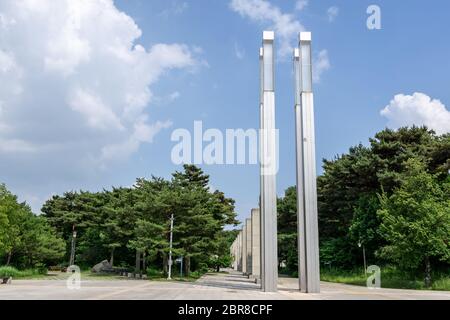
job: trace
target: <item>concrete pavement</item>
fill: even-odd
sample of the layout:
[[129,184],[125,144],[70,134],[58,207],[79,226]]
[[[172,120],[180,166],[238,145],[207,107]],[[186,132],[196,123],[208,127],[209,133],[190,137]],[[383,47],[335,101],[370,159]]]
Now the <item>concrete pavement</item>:
[[0,300],[26,300],[30,299],[45,300],[136,300],[140,299],[147,300],[157,299],[166,300],[328,300],[332,299],[345,300],[396,300],[403,299],[407,300],[422,299],[450,300],[450,292],[385,289],[371,290],[367,288],[355,286],[321,282],[321,294],[305,294],[298,292],[298,279],[286,278],[279,278],[278,293],[264,293],[260,291],[259,286],[249,279],[238,273],[230,272],[231,273],[208,274],[195,282],[174,282],[139,280],[82,280],[80,290],[68,290],[65,280],[13,280],[12,285],[0,285]]

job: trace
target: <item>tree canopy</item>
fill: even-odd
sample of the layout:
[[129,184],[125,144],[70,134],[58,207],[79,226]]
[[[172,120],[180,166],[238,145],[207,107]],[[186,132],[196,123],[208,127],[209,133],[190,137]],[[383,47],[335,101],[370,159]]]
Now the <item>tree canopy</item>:
[[234,201],[219,191],[212,192],[209,188],[209,177],[198,167],[186,164],[183,171],[174,173],[171,180],[154,177],[150,179],[139,178],[132,188],[115,188],[111,191],[105,190],[96,193],[84,192],[69,192],[61,196],[55,196],[46,202],[42,210],[49,223],[61,233],[68,244],[71,240],[72,228],[76,227],[78,248],[77,262],[81,264],[92,265],[98,262],[99,257],[108,257],[110,261],[120,265],[131,265],[135,257],[135,251],[146,254],[147,258],[158,266],[166,267],[169,247],[170,216],[174,215],[173,246],[174,255],[183,256],[185,260],[186,273],[208,265],[211,256],[216,254],[225,225],[237,225]]
[[[424,127],[413,127],[395,130],[385,129],[370,139],[368,147],[360,144],[349,149],[348,153],[337,156],[334,160],[323,160],[323,174],[318,177],[318,203],[321,263],[325,265],[349,269],[362,264],[362,247],[364,247],[369,262],[374,264],[395,263],[398,267],[415,266],[417,270],[423,270],[425,248],[429,242],[433,242],[433,256],[448,257],[449,243],[448,227],[450,228],[448,205],[449,191],[448,187],[450,164],[450,134],[438,135]],[[297,270],[296,203],[295,186],[286,190],[285,196],[278,200],[279,244],[279,255],[290,271]],[[408,250],[423,251],[413,259],[401,253],[408,245],[408,241],[410,246]],[[448,259],[430,259],[437,267],[448,268]],[[411,232],[406,236],[398,231]],[[400,249],[402,242],[405,248]]]

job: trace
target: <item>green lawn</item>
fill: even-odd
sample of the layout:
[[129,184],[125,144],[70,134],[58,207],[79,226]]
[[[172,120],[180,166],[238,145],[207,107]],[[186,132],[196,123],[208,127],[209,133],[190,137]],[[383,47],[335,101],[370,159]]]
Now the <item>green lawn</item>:
[[[394,269],[388,268],[381,268],[381,287],[384,288],[410,289],[423,290],[435,290],[450,291],[450,274],[440,273],[435,273],[432,275],[433,283],[431,288],[426,288],[423,279],[417,276],[412,276],[408,274],[400,272]],[[362,271],[346,271],[334,269],[322,268],[321,271],[321,281],[340,283],[363,286],[366,286],[366,280],[369,275],[365,276]]]
[[[20,273],[13,277],[14,279],[31,280],[63,280],[67,279],[70,275],[69,273],[59,272],[49,272],[46,274],[40,273],[36,270],[29,269],[29,270],[18,271]],[[93,273],[88,270],[84,270],[86,271],[81,271],[81,280],[127,280],[127,277],[111,274],[103,274]],[[177,275],[172,276],[172,281],[193,282],[199,279],[201,275],[194,272],[188,277],[181,277]],[[155,272],[149,274],[147,280],[158,281],[168,281],[167,277],[163,276],[162,272]]]

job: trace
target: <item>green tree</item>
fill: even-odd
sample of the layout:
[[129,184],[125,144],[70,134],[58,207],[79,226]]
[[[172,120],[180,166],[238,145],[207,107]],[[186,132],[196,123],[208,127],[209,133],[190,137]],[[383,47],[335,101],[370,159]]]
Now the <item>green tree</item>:
[[277,203],[278,221],[278,254],[280,263],[283,262],[286,264],[286,268],[288,272],[296,272],[298,269],[297,238],[297,198],[296,187],[289,187],[285,192],[284,197],[278,199]]
[[65,244],[64,240],[58,237],[54,229],[49,226],[45,218],[32,215],[29,215],[24,224],[24,230],[22,237],[22,249],[27,260],[27,265],[31,266],[35,266],[39,264],[49,265],[50,264],[58,263],[65,253]]
[[215,252],[210,256],[209,266],[213,268],[218,272],[220,271],[220,268],[226,268],[231,266],[232,258],[230,251],[230,248],[233,242],[239,233],[239,230],[223,230],[218,234],[216,243]]
[[32,212],[30,207],[25,203],[18,203],[17,197],[7,190],[6,185],[0,185],[0,246],[1,250],[0,255],[6,254],[6,265],[9,265],[13,260],[15,264],[33,267],[38,264],[44,264],[58,261],[64,254],[65,248],[63,240],[57,236],[56,232],[47,222],[44,217],[35,216]]
[[402,184],[402,174],[406,171],[405,161],[414,157],[427,164],[427,170],[435,175],[439,184],[446,178],[450,163],[449,157],[450,135],[437,136],[434,132],[425,128],[412,127],[395,130],[386,129],[378,133],[371,139],[368,146],[360,145],[350,148],[349,152],[331,160],[324,160],[324,174],[318,178],[318,195],[319,229],[321,246],[327,249],[321,251],[322,262],[345,268],[351,268],[362,263],[362,255],[357,243],[365,245],[368,259],[375,260],[375,252],[386,244],[385,239],[378,232],[381,220],[376,213],[380,206],[377,196],[383,190],[389,196]]
[[203,173],[200,168],[190,165],[184,165],[184,172],[177,172],[173,175],[171,191],[168,194],[170,198],[166,202],[171,204],[171,210],[175,217],[174,237],[177,246],[184,253],[185,259],[185,271],[188,276],[191,269],[191,261],[195,266],[206,265],[217,247],[221,232],[226,224],[237,224],[236,217],[234,210],[234,200],[225,197],[223,193],[219,191],[211,192],[209,188],[209,176]]
[[403,269],[416,269],[423,265],[425,276],[425,283],[428,288],[431,284],[431,265],[433,257],[441,261],[450,262],[450,183],[447,182],[441,185],[437,182],[435,176],[427,172],[426,167],[419,159],[410,159],[405,162],[406,171],[400,175],[401,184],[390,196],[384,193],[380,196],[381,208],[378,213],[382,221],[380,228],[382,234],[389,243],[378,252],[382,256],[397,263]]
[[3,183],[0,187],[0,218],[2,225],[2,229],[0,229],[0,242],[1,240],[0,248],[7,256],[6,265],[9,265],[14,254],[20,247],[22,243],[22,233],[24,230],[23,226],[28,213],[29,208],[24,204],[18,204],[17,197],[7,190],[6,186]]
[[376,194],[367,193],[360,196],[356,203],[355,203],[353,220],[349,229],[349,239],[353,244],[357,244],[365,249],[367,259],[369,264],[372,259],[375,259],[375,253],[379,248],[385,244],[385,239],[380,235],[379,228],[381,221],[377,214],[380,207],[380,202]]

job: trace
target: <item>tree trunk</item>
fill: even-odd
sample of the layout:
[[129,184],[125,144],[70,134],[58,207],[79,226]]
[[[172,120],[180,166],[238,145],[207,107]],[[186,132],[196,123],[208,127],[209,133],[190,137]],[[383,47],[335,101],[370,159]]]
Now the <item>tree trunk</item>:
[[163,272],[165,277],[168,273],[168,258],[166,254],[164,252],[163,255]]
[[137,273],[135,274],[140,273],[140,251],[136,250],[136,262],[135,271]]
[[190,273],[190,257],[188,256],[189,257],[185,257],[185,276],[188,277],[189,277]]
[[142,260],[143,260],[142,265],[142,269],[144,274],[146,274],[146,253],[144,250]]
[[111,251],[110,263],[111,267],[113,267],[114,259],[114,249],[116,248],[112,248]]
[[6,266],[9,266],[11,259],[12,255],[12,251],[11,249],[8,253],[7,259]]
[[431,265],[429,257],[427,256],[425,259],[425,285],[427,288],[431,287],[432,282],[431,273]]

